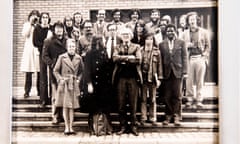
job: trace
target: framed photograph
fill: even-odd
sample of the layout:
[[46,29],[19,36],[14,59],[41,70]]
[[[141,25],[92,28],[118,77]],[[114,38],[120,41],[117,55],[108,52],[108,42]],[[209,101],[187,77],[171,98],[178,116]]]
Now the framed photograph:
[[[135,143],[155,143],[212,144],[220,144],[220,132],[221,126],[220,119],[221,115],[220,110],[220,70],[219,15],[219,0],[172,0],[168,1],[162,0],[73,0],[14,0],[12,12],[12,74],[11,121],[11,143],[63,143],[67,144],[74,143]],[[117,98],[116,102],[108,97],[104,99],[109,105],[113,104],[117,109],[106,113],[112,127],[111,133],[99,136],[90,132],[89,119],[89,109],[99,104],[94,103],[85,110],[81,108],[87,102],[85,93],[89,93],[89,84],[80,84],[80,93],[77,97],[79,105],[74,109],[72,127],[74,131],[73,135],[68,135],[66,131],[66,111],[59,109],[59,114],[63,114],[62,118],[55,121],[54,116],[57,112],[53,97],[59,97],[60,81],[56,75],[56,65],[64,52],[68,53],[67,44],[61,43],[65,50],[59,48],[51,53],[49,49],[54,41],[54,37],[57,37],[56,26],[60,23],[64,24],[62,38],[74,38],[78,32],[77,40],[79,51],[74,52],[80,56],[83,64],[82,75],[81,79],[77,79],[79,75],[73,78],[83,83],[87,80],[83,77],[90,73],[83,70],[96,65],[87,63],[87,56],[96,63],[96,57],[91,57],[88,51],[84,54],[85,47],[92,47],[92,41],[88,42],[86,22],[92,23],[92,34],[104,37],[103,47],[107,49],[108,41],[112,25],[122,25],[115,33],[121,39],[118,44],[117,40],[113,51],[112,59],[116,58],[117,53],[115,49],[120,48],[124,41],[121,36],[125,28],[132,30],[132,36],[137,35],[136,25],[142,20],[144,25],[152,24],[149,29],[144,26],[145,30],[153,32],[156,40],[156,47],[160,53],[161,69],[155,78],[161,82],[160,87],[156,88],[155,99],[151,99],[151,92],[146,94],[146,103],[143,102],[143,86],[145,79],[150,75],[145,75],[142,67],[143,84],[137,85],[137,91],[135,104],[136,110],[134,111],[130,102],[126,104],[127,110],[125,112],[129,126],[124,133],[118,133],[121,128],[121,111],[119,114],[119,84],[115,84],[106,89],[105,93],[110,91]],[[173,26],[175,30],[174,41],[178,40],[184,44],[175,48],[184,50],[174,52],[179,56],[185,55],[187,69],[181,68],[180,79],[176,74],[176,67],[172,66],[169,74],[170,78],[166,76],[164,45],[165,41],[168,49],[169,35],[169,25]],[[97,29],[100,24],[99,19],[101,18],[100,11],[105,11],[103,20],[106,24],[98,34]],[[137,74],[137,70],[130,66],[126,68],[133,68],[133,72],[125,71],[119,73],[128,78]],[[143,51],[147,42],[142,42],[134,42]],[[151,118],[151,100],[155,105],[155,112]],[[115,20],[114,10],[120,11],[119,20]],[[70,85],[68,79],[67,88],[75,90],[79,88]],[[196,22],[196,28],[192,28],[191,15]],[[127,88],[126,98],[131,97],[132,91]],[[146,117],[144,120],[143,107],[144,103],[147,109]],[[68,20],[72,22],[72,28],[67,28],[66,24]],[[80,16],[79,27],[75,23],[77,18],[76,14]],[[179,87],[175,89],[175,79],[179,80]],[[177,99],[171,96],[176,95],[176,91],[180,91]],[[59,88],[54,88],[54,78],[57,84]],[[144,53],[141,52],[141,59],[144,60]],[[105,80],[112,79],[112,73]],[[183,16],[185,25],[181,25]],[[98,75],[94,75],[94,83]],[[114,67],[118,64],[113,60]],[[137,127],[137,132],[134,131],[133,127]],[[138,82],[137,75],[133,77]],[[94,91],[96,84],[92,83]],[[106,57],[109,52],[105,49]],[[117,76],[118,81],[123,77]],[[135,115],[134,126],[132,119]],[[173,64],[173,59],[168,60]],[[173,108],[180,113],[174,112]],[[171,51],[170,56],[174,57]],[[179,103],[174,103],[175,99]],[[57,52],[55,59],[53,57]],[[156,85],[153,81],[151,84]],[[161,38],[157,35],[161,34]]]

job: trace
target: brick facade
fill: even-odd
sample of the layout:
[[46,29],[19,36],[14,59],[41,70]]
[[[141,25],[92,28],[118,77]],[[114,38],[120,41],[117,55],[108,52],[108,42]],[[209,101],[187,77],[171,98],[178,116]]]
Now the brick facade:
[[206,7],[216,7],[217,3],[216,0],[14,0],[13,11],[13,86],[23,86],[24,82],[24,73],[19,71],[22,54],[23,49],[24,41],[21,35],[21,32],[23,24],[27,19],[28,14],[31,10],[36,9],[43,13],[45,11],[50,13],[51,23],[53,23],[58,20],[63,20],[64,16],[68,15],[72,15],[74,12],[79,11],[83,14],[84,19],[90,19],[90,10],[105,9],[115,9],[113,8],[126,9],[136,8],[143,9],[151,9],[155,8],[159,9],[176,8],[183,8]]

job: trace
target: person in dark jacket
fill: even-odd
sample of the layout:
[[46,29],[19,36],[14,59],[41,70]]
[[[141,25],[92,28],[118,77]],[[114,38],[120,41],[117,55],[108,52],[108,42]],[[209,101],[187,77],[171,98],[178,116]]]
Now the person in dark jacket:
[[128,101],[129,101],[130,113],[130,119],[131,123],[130,128],[131,132],[136,136],[138,136],[137,128],[137,124],[136,113],[139,84],[141,85],[143,81],[142,82],[141,66],[140,68],[141,60],[141,53],[140,46],[137,44],[133,44],[130,40],[132,39],[133,35],[131,29],[127,28],[124,28],[120,30],[120,31],[122,42],[122,43],[115,48],[113,54],[113,60],[115,64],[112,81],[113,84],[116,84],[117,90],[118,107],[120,120],[120,125],[121,129],[120,130],[117,134],[121,135],[122,134],[126,132],[128,124],[128,121],[126,107]]
[[53,118],[52,123],[55,124],[59,123],[61,119],[61,108],[57,107],[55,107],[55,101],[57,85],[57,81],[53,74],[53,69],[55,65],[59,55],[64,53],[67,51],[65,47],[65,41],[66,41],[64,37],[64,27],[63,23],[62,23],[58,21],[58,22],[55,23],[53,27],[54,28],[53,35],[51,38],[47,39],[44,41],[43,54],[42,58],[44,62],[48,65],[49,69],[49,79],[51,86],[52,92],[51,96],[52,100],[52,116]]
[[167,28],[166,29],[167,39],[160,43],[159,47],[161,52],[162,57],[163,71],[163,94],[165,98],[166,107],[165,110],[166,119],[163,123],[163,125],[168,125],[168,124],[173,117],[174,119],[174,125],[176,126],[180,126],[181,112],[181,89],[182,79],[187,77],[187,51],[186,46],[184,41],[177,38],[176,35],[177,30],[175,26],[176,25],[170,24],[165,27]]
[[33,34],[33,45],[38,48],[40,55],[39,54],[40,68],[40,79],[39,77],[40,85],[40,99],[41,103],[40,105],[41,107],[45,107],[49,102],[48,93],[48,82],[47,69],[47,65],[43,62],[42,57],[42,52],[44,41],[46,38],[51,36],[52,35],[51,32],[50,19],[51,21],[50,16],[48,12],[42,12],[40,18],[40,24],[35,27]]
[[[113,97],[112,93],[113,91],[111,82],[111,78],[113,69],[113,65],[112,58],[108,56],[107,50],[104,46],[103,38],[98,36],[94,36],[92,41],[91,50],[88,51],[85,58],[85,78],[88,89],[88,93],[92,95],[96,105],[91,107],[94,108],[92,107],[96,108],[92,110],[93,111],[89,113],[90,119],[93,114],[93,113],[102,112],[106,114],[109,120],[109,112],[111,111],[113,102]],[[112,130],[110,128],[109,133],[110,134]]]

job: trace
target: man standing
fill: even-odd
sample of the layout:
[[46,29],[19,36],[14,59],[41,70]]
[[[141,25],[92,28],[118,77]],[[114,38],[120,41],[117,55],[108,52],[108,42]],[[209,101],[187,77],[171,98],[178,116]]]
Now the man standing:
[[121,22],[121,11],[119,9],[115,9],[112,11],[112,15],[113,21],[109,24],[113,24],[116,25],[117,29],[118,32],[123,26],[124,28],[124,24],[125,23]]
[[59,21],[55,23],[53,27],[53,37],[50,38],[45,40],[44,42],[43,53],[43,57],[42,55],[43,60],[49,67],[49,77],[52,89],[52,116],[53,118],[52,123],[55,124],[59,123],[61,119],[61,114],[62,110],[60,107],[56,107],[55,104],[56,93],[57,85],[57,81],[53,74],[53,69],[55,65],[59,55],[64,53],[67,51],[65,47],[64,28],[64,24]]
[[[187,88],[186,95],[188,97],[188,101],[186,104],[187,107],[192,107],[190,106],[201,108],[203,107],[202,100],[203,102],[203,97],[202,93],[204,84],[204,79],[206,70],[206,66],[208,63],[208,59],[210,51],[210,47],[211,45],[208,31],[198,26],[198,24],[200,20],[197,13],[195,12],[189,12],[187,18],[187,22],[190,28],[184,31],[183,40],[185,40],[187,49],[188,49],[189,59],[189,77],[187,80],[187,85],[186,83]],[[194,90],[193,86],[194,84],[194,80],[196,83],[196,98],[194,101]],[[196,105],[192,102],[196,101]]]
[[185,46],[185,42],[177,38],[176,37],[176,28],[174,25],[170,24],[166,26],[166,31],[167,37],[159,46],[162,55],[163,73],[163,77],[164,77],[162,85],[163,87],[163,92],[165,100],[166,106],[165,112],[166,116],[166,120],[162,123],[167,126],[173,116],[174,122],[175,126],[180,126],[181,106],[181,89],[182,79],[187,77],[187,51]]
[[163,38],[160,26],[160,11],[156,9],[153,9],[150,14],[150,17],[151,21],[147,23],[146,24],[146,30],[149,31],[154,32],[155,35],[154,36],[156,40],[156,45],[159,45],[160,42],[162,42]]
[[106,14],[105,10],[99,10],[97,16],[96,14],[97,19],[96,23],[93,24],[93,28],[94,34],[98,36],[102,36],[106,37],[107,25],[107,23],[105,21],[105,12]]
[[136,9],[132,9],[129,15],[130,21],[125,24],[126,27],[131,29],[132,31],[133,32],[134,32],[136,24],[137,23],[140,18],[141,20],[141,17],[140,10]]
[[136,111],[138,92],[139,84],[142,84],[142,77],[140,63],[141,65],[141,53],[140,46],[137,44],[133,44],[130,40],[132,39],[133,35],[131,29],[127,28],[124,28],[120,30],[120,34],[122,41],[122,43],[115,48],[113,54],[113,60],[115,63],[115,67],[113,73],[113,83],[115,83],[117,87],[118,107],[120,119],[120,123],[121,129],[117,134],[122,134],[126,131],[127,125],[127,115],[126,106],[128,100],[129,102],[130,112],[131,128],[131,132],[136,136],[138,136],[137,128],[136,123]]

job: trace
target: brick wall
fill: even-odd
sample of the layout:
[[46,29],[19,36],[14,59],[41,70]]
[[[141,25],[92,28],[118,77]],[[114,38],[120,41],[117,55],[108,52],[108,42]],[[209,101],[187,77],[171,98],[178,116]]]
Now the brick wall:
[[14,0],[13,13],[13,86],[23,86],[24,82],[24,73],[19,71],[20,65],[23,49],[24,42],[21,33],[22,28],[23,24],[27,19],[28,14],[31,10],[36,9],[43,13],[45,11],[50,13],[52,23],[58,20],[62,20],[68,14],[72,15],[74,12],[78,11],[82,12],[84,19],[89,19],[90,15],[90,10],[103,9],[115,9],[113,8],[126,9],[136,8],[143,9],[148,9],[159,8],[157,9],[166,8],[182,8],[203,7],[207,7],[216,6],[216,0]]

